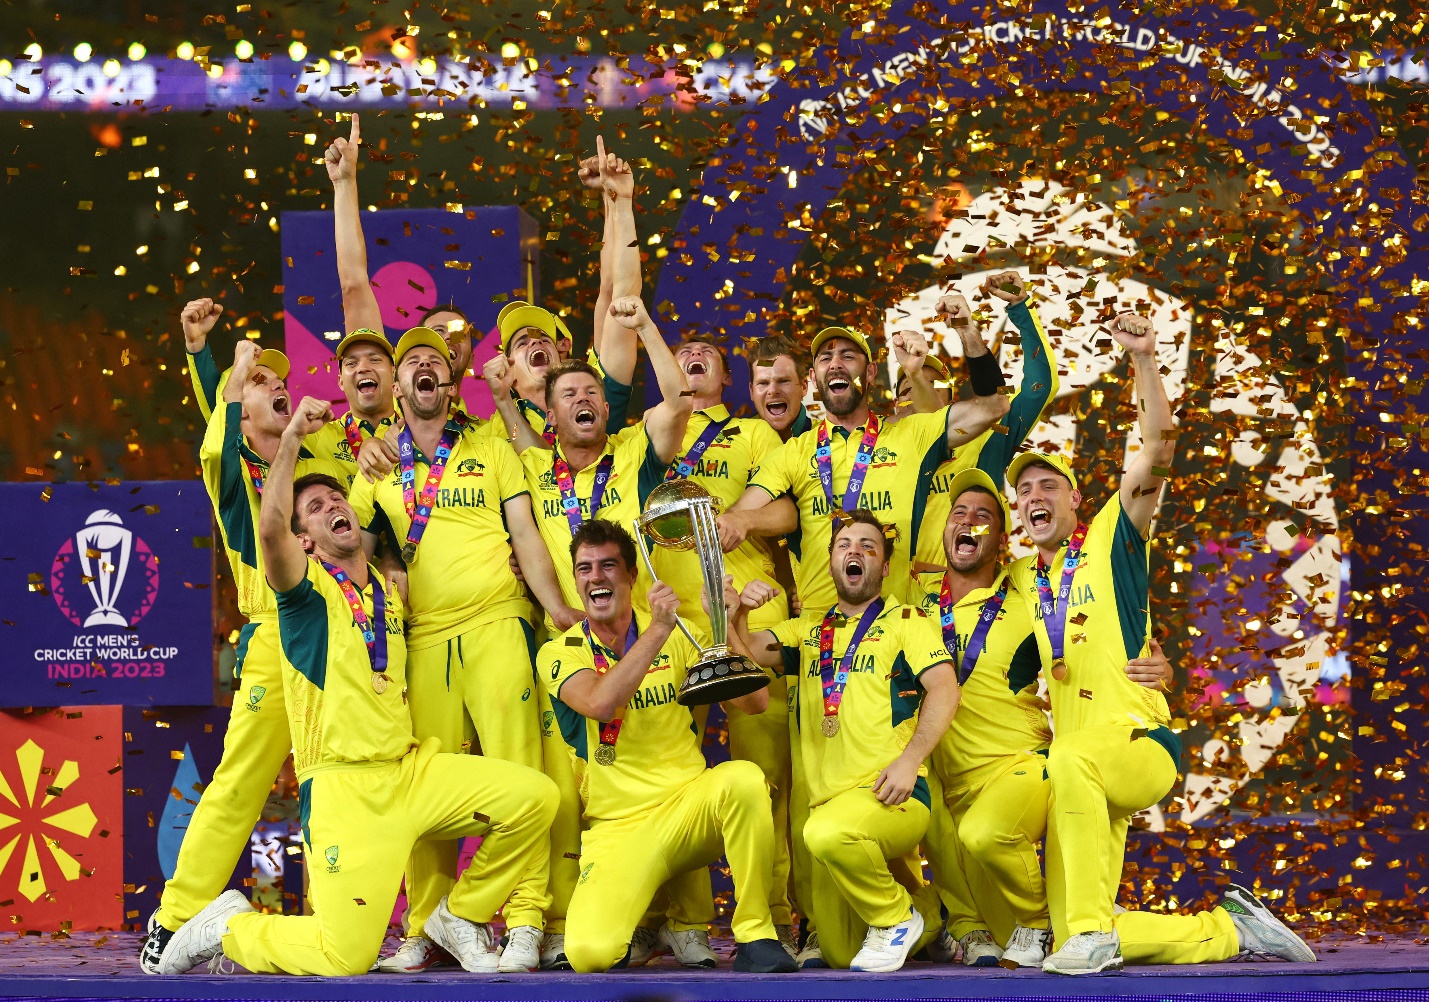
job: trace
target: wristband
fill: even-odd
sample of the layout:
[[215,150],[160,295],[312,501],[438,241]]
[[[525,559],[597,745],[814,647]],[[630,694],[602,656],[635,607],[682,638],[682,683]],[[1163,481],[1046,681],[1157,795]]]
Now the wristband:
[[995,357],[990,352],[982,355],[965,357],[965,361],[974,396],[984,397],[996,394],[1005,383],[1005,377]]

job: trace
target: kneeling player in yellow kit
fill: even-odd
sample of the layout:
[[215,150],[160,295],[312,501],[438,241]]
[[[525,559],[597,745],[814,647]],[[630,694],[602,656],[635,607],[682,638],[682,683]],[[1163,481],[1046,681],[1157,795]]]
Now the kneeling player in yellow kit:
[[322,474],[293,479],[302,437],[331,417],[327,402],[306,397],[285,432],[268,477],[260,518],[260,542],[269,581],[277,594],[278,624],[285,663],[283,680],[299,784],[300,812],[314,914],[303,916],[259,915],[239,891],[226,891],[201,910],[175,934],[163,955],[162,973],[180,973],[208,959],[211,971],[224,972],[224,958],[252,972],[336,976],[364,973],[378,954],[412,845],[420,838],[483,837],[481,849],[454,889],[427,920],[427,932],[472,972],[495,972],[498,964],[495,933],[488,924],[520,878],[544,867],[558,795],[553,783],[534,769],[496,759],[441,753],[435,740],[417,746],[405,700],[405,644],[402,597],[365,562],[358,523],[338,481]]
[[[768,903],[774,833],[769,797],[762,772],[753,762],[729,761],[708,769],[690,708],[677,703],[677,687],[700,653],[677,629],[679,598],[669,586],[658,582],[649,590],[649,619],[633,610],[630,592],[638,577],[634,541],[622,527],[603,520],[590,520],[574,531],[570,547],[575,580],[587,618],[541,649],[540,668],[565,737],[584,766],[581,784],[588,829],[583,835],[579,878],[566,919],[565,950],[577,972],[606,971],[627,957],[634,932],[657,891],[675,875],[713,863],[723,851],[729,861],[737,898],[731,927],[738,945],[735,970],[764,973],[795,971],[795,965],[776,937]],[[728,702],[747,713],[763,712],[768,693],[762,690]],[[747,611],[730,584],[725,598],[737,619]]]
[[1180,749],[1163,695],[1129,681],[1124,664],[1144,650],[1149,632],[1147,535],[1175,448],[1174,419],[1157,367],[1156,337],[1149,320],[1129,313],[1116,317],[1110,332],[1132,357],[1142,445],[1128,465],[1118,489],[1088,525],[1077,520],[1080,497],[1072,470],[1062,458],[1029,453],[1016,458],[1008,469],[1022,522],[1038,552],[1013,564],[1012,584],[1033,607],[1035,632],[1048,682],[1055,734],[1047,764],[1052,796],[1047,845],[1047,894],[1057,949],[1042,965],[1050,973],[1083,974],[1121,968],[1124,963],[1186,963],[1224,960],[1243,952],[1270,954],[1289,960],[1314,961],[1314,953],[1246,889],[1233,886],[1218,909],[1190,916],[1130,912],[1113,916],[1130,816],[1161,801],[1176,780]]
[[895,972],[934,930],[924,928],[939,915],[936,897],[923,883],[917,849],[929,822],[929,795],[924,761],[946,731],[959,702],[957,680],[935,622],[916,609],[880,596],[894,545],[882,523],[870,511],[858,509],[834,528],[830,564],[838,601],[827,610],[811,611],[752,637],[742,619],[731,626],[742,652],[770,668],[782,668],[789,682],[792,736],[801,744],[795,767],[806,771],[810,811],[802,833],[813,863],[813,901],[824,962],[861,971]]

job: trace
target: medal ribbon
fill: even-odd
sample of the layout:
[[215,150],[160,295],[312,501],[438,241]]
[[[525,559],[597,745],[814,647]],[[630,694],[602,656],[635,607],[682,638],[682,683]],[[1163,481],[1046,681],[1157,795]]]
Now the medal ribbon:
[[364,440],[363,430],[349,411],[342,416],[342,424],[345,436],[355,459],[357,458]]
[[[580,527],[584,521],[569,465],[556,448],[554,455],[552,471],[560,492],[561,502],[573,535]],[[595,518],[602,502],[605,488],[609,480],[614,458],[614,453],[607,453],[601,459],[596,469],[592,493],[589,506],[591,519]]]
[[414,551],[421,540],[429,521],[446,464],[455,445],[467,422],[465,414],[456,413],[446,422],[420,494],[415,492],[415,445],[410,428],[404,426],[399,436],[399,457],[404,507],[410,520],[405,549]]
[[257,494],[261,497],[263,492],[265,480],[265,475],[263,469],[255,462],[246,456],[242,456],[250,479],[254,487]]
[[554,425],[551,416],[543,411],[529,400],[519,396],[513,387],[511,391],[512,396],[516,401],[519,411],[524,415],[529,412],[534,412],[544,419],[544,427],[541,436],[548,446],[554,446],[556,437]]
[[881,596],[866,608],[860,619],[836,673],[833,664],[834,623],[838,615],[837,606],[831,607],[824,617],[820,631],[819,667],[824,701],[824,718],[837,717],[856,651],[867,630],[883,611],[884,602]]
[[[588,619],[582,621],[582,628],[592,652],[596,671],[603,676],[609,671],[610,665],[602,647],[593,637]],[[612,746],[616,744],[623,722],[625,708],[622,706],[612,721],[599,723],[600,737],[600,744]],[[633,615],[627,635],[625,648],[627,653],[639,635]]]
[[1004,604],[1009,588],[1008,579],[1004,579],[996,593],[984,601],[976,624],[965,648],[963,648],[955,623],[949,576],[945,574],[942,581],[939,599],[940,617],[944,641],[955,662],[960,687],[970,677],[985,646],[987,637]]
[[839,512],[851,512],[857,508],[868,467],[873,455],[879,434],[880,422],[876,415],[870,414],[846,487],[842,506],[835,506],[834,497],[830,439],[827,421],[821,423],[817,431],[815,457],[820,482],[828,504],[831,517],[837,519]]
[[685,456],[670,467],[665,478],[668,481],[688,478],[698,465],[704,453],[733,418],[730,416],[719,422],[711,421]]
[[1035,568],[1035,574],[1041,618],[1048,635],[1054,661],[1064,658],[1066,612],[1076,570],[1088,529],[1087,524],[1079,523],[1069,541],[1064,558],[1062,572],[1055,600],[1051,588],[1048,570],[1039,553]]
[[380,582],[376,576],[370,576],[373,592],[373,615],[369,617],[363,605],[361,595],[347,573],[343,569],[322,560],[322,566],[338,585],[349,605],[354,623],[362,633],[367,647],[371,668],[374,674],[383,674],[387,665],[387,636],[385,618],[385,596]]

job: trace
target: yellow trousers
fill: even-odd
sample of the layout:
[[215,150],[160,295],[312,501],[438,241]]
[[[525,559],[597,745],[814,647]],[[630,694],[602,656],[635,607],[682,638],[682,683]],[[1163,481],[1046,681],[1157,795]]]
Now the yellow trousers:
[[452,914],[476,922],[490,922],[518,884],[531,884],[547,869],[550,827],[559,805],[556,785],[535,770],[498,759],[441,753],[437,741],[429,740],[399,761],[332,767],[317,773],[301,784],[305,848],[313,913],[302,917],[247,913],[230,919],[222,950],[234,961],[252,972],[343,977],[365,973],[378,955],[411,849],[423,837],[447,840],[482,835],[482,847],[448,895]]
[[1071,934],[1113,930],[1113,907],[1120,879],[1130,816],[1161,801],[1176,780],[1177,767],[1169,752],[1154,740],[1128,725],[1090,728],[1054,738],[1046,766],[1051,788],[1046,854],[1048,904],[1056,942],[1064,942]]
[[[810,795],[806,776],[802,768],[801,753],[797,737],[791,734],[790,748],[791,790],[788,809],[789,815],[791,871],[794,903],[808,932],[817,931],[813,889],[813,862],[804,839],[804,830],[808,820]],[[790,727],[794,726],[795,711],[789,711]]]
[[957,939],[978,928],[990,931],[998,942],[1006,942],[1016,925],[1045,930],[1049,925],[1046,890],[1037,849],[1045,834],[1050,786],[1044,775],[1045,757],[1029,751],[988,765],[964,776],[946,776],[942,801],[935,799],[926,846],[937,848],[929,853],[934,869],[934,884],[947,911],[947,929]]
[[761,769],[769,788],[774,825],[773,872],[769,905],[775,926],[792,925],[792,913],[789,890],[791,866],[790,833],[790,793],[792,782],[786,681],[780,676],[770,684],[768,709],[763,714],[747,714],[733,708],[727,710],[731,759],[753,762]]
[[248,843],[276,777],[291,749],[282,678],[282,662],[277,622],[272,620],[246,626],[239,645],[238,683],[225,736],[222,757],[195,808],[181,843],[173,877],[165,883],[157,919],[164,928],[175,932],[224,889]]
[[569,906],[565,943],[567,956],[576,971],[584,973],[607,971],[627,954],[631,938],[657,891],[674,876],[709,865],[723,853],[728,859],[735,886],[735,908],[731,925],[737,943],[776,937],[768,906],[772,866],[773,823],[763,774],[753,763],[730,761],[709,769],[659,807],[633,818],[596,822],[583,835],[580,876]]
[[888,927],[904,921],[915,906],[925,918],[925,933],[913,947],[914,953],[936,935],[940,916],[937,896],[921,877],[922,860],[916,849],[927,831],[929,809],[914,797],[895,807],[884,806],[868,787],[845,792],[810,810],[802,832],[812,863],[812,895],[823,959],[832,967],[847,968],[862,945],[869,926]]
[[1114,928],[1118,933],[1125,962],[1131,964],[1181,964],[1221,962],[1234,957],[1239,951],[1239,939],[1230,916],[1220,907],[1190,915],[1166,914],[1130,911],[1114,916]]
[[[559,788],[560,804],[550,838],[551,853],[546,870],[517,885],[503,913],[508,926],[528,926],[560,933],[576,876],[580,825],[580,805],[568,755],[562,747],[545,689],[535,677],[533,635],[530,626],[517,617],[480,625],[442,644],[409,653],[407,665],[409,700],[414,732],[419,741],[436,738],[447,753],[478,753],[546,772]],[[457,840],[423,839],[413,848],[406,876],[408,900],[407,935],[421,935],[427,915],[454,886],[459,847]]]

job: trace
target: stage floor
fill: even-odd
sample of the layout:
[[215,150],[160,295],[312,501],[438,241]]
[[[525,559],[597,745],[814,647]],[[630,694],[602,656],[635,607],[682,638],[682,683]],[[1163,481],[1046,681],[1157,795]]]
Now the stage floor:
[[[335,979],[240,975],[219,977],[197,972],[174,978],[143,977],[137,966],[138,933],[80,934],[61,940],[31,936],[0,935],[0,999],[184,999],[385,1000],[687,999],[691,1000],[898,999],[1089,999],[1093,998],[1230,1000],[1255,995],[1258,1002],[1411,1000],[1429,1002],[1429,949],[1408,938],[1387,938],[1380,942],[1328,937],[1314,944],[1322,959],[1318,964],[1241,963],[1172,967],[1143,967],[1093,978],[1062,978],[1031,970],[1013,971],[912,963],[896,975],[865,975],[828,971],[775,976],[738,975],[727,969],[703,972],[686,972],[664,957],[655,967],[604,975],[542,973],[523,976],[478,976],[445,969],[409,977],[382,975]],[[730,943],[716,943],[717,951],[728,956]]]

